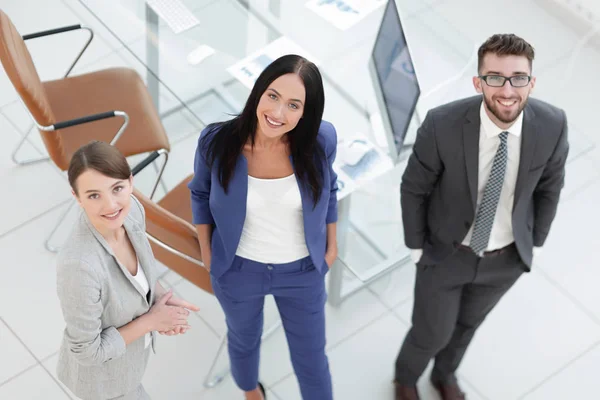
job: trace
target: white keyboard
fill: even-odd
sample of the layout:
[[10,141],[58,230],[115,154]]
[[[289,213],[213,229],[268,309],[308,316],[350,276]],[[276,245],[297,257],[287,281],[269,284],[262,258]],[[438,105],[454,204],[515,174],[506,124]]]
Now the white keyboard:
[[189,9],[179,0],[146,0],[147,5],[161,18],[164,20],[172,31],[177,34],[193,27],[199,24],[199,22]]

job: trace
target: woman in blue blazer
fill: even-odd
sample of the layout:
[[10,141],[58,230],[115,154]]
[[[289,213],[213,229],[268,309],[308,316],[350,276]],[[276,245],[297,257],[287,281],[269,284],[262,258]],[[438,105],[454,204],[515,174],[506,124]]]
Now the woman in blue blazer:
[[195,176],[189,184],[192,200],[193,222],[197,228],[204,263],[210,271],[214,291],[225,313],[228,330],[228,344],[232,375],[248,400],[264,398],[264,390],[258,380],[260,343],[263,325],[264,295],[273,294],[280,313],[290,349],[291,359],[304,400],[332,400],[331,378],[325,348],[325,310],[326,294],[324,277],[337,255],[336,229],[337,213],[337,177],[332,167],[336,153],[337,139],[334,126],[322,120],[324,105],[324,90],[320,72],[314,64],[299,56],[287,54],[268,66],[258,78],[240,115],[229,121],[213,124],[204,129],[199,139],[194,166]]

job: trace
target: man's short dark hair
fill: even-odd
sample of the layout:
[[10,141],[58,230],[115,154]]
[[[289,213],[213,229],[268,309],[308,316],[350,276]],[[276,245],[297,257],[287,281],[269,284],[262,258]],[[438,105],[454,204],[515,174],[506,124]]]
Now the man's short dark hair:
[[526,41],[522,38],[514,34],[495,34],[486,40],[480,47],[478,51],[478,71],[481,72],[484,56],[489,53],[498,55],[499,56],[507,56],[511,55],[520,56],[525,56],[529,60],[530,68],[532,68],[532,64],[535,56],[534,48]]

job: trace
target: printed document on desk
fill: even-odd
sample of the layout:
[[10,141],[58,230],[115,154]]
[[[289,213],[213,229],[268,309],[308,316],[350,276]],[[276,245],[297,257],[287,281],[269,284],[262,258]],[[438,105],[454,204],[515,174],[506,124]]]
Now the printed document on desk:
[[296,54],[304,57],[318,66],[319,62],[305,50],[285,36],[282,36],[254,53],[239,61],[226,70],[230,73],[249,89],[253,87],[256,80],[262,71],[270,64],[278,58],[284,55],[291,54]]
[[358,133],[351,136],[340,138],[338,142],[337,155],[333,167],[338,175],[338,199],[345,197],[362,185],[386,173],[394,168],[393,160],[387,155],[364,135]]
[[386,4],[386,0],[311,0],[306,3],[305,6],[337,28],[343,31],[348,29],[355,25],[380,7]]

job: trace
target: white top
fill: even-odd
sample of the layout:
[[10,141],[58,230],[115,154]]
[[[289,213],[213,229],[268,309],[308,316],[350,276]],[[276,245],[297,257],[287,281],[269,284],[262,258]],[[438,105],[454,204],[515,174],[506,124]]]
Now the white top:
[[[146,276],[138,260],[137,270],[137,274],[136,275],[132,275],[133,279],[139,284],[146,295],[149,291],[149,284]],[[146,348],[150,345],[151,341],[151,336],[148,332],[145,336],[145,348]]]
[[303,216],[302,199],[296,178],[293,174],[287,177],[275,179],[261,179],[248,176],[248,187],[246,216],[239,244],[236,253],[240,257],[264,263],[285,263],[295,261],[310,255],[305,240]]
[[[490,251],[502,248],[514,242],[512,223],[512,216],[516,183],[520,158],[522,123],[523,125],[523,111],[509,129],[500,129],[489,117],[482,102],[480,113],[481,120],[479,146],[479,161],[477,207],[480,204],[487,181],[489,177],[494,158],[500,143],[499,134],[504,131],[508,131],[507,144],[507,163],[504,180],[498,206],[486,251]],[[462,243],[465,245],[469,245],[474,227],[472,225]]]

